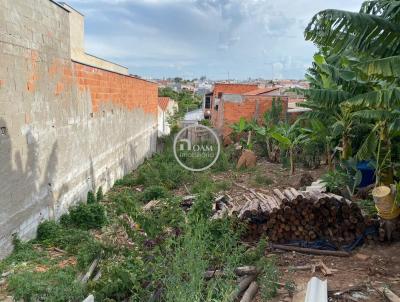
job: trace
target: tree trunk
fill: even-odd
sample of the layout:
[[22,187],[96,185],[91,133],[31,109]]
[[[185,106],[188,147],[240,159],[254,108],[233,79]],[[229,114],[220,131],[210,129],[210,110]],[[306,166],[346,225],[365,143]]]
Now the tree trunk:
[[250,144],[251,146],[252,131],[249,131],[248,135],[247,144],[247,148],[250,149],[251,149]]
[[351,143],[349,138],[346,134],[342,139],[342,149],[343,147],[342,154],[342,159],[344,160],[348,160],[350,158],[351,154]]
[[326,145],[326,153],[328,168],[329,171],[332,171],[333,169],[333,165],[332,161],[330,147],[328,142]]
[[290,175],[293,175],[295,170],[294,161],[293,147],[292,149],[291,147],[289,151],[290,163]]

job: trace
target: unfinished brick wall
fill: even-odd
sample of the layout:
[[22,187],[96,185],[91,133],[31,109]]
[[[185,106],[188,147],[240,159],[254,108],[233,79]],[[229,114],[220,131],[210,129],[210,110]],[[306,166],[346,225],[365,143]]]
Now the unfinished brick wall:
[[92,106],[94,112],[98,112],[103,102],[109,102],[116,106],[126,107],[129,110],[137,109],[141,109],[146,113],[157,115],[158,97],[158,90],[157,85],[148,81],[129,76],[127,76],[78,63],[74,61],[73,65],[74,75],[81,90],[89,89],[92,102]]
[[260,96],[245,96],[243,101],[239,103],[231,102],[224,100],[220,103],[216,124],[219,125],[219,130],[224,136],[228,135],[232,132],[231,125],[239,121],[242,116],[247,120],[250,121],[254,119],[257,119],[259,123],[263,122],[264,113],[271,110],[272,106],[273,99],[280,100],[283,106],[283,114],[287,113],[288,102],[288,98],[286,97]]
[[12,250],[11,238],[14,233],[23,239],[34,238],[38,223],[43,220],[57,218],[73,204],[86,199],[87,192],[102,186],[105,191],[118,179],[136,167],[156,150],[157,126],[157,84],[71,61],[69,38],[69,13],[54,2],[47,0],[26,1],[22,0],[2,0],[0,4],[0,207],[0,259]]
[[222,94],[240,94],[252,91],[258,88],[258,85],[252,84],[235,84],[221,83],[217,83],[214,85],[213,96],[211,102],[211,120],[212,124],[216,126],[217,128],[221,128],[221,124],[222,122],[218,116],[220,113],[215,109],[216,101],[216,100],[220,98]]

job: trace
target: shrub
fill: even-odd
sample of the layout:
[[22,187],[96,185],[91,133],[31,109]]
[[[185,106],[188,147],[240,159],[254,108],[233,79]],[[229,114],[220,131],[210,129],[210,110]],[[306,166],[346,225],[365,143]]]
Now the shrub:
[[335,171],[330,171],[325,174],[321,177],[322,180],[326,185],[328,191],[334,193],[340,194],[341,190],[344,190],[349,182],[349,176],[345,172],[337,170],[333,170]]
[[87,194],[87,204],[92,204],[96,202],[96,199],[94,193],[91,191],[90,190]]
[[101,202],[103,200],[104,196],[103,191],[101,185],[98,189],[96,196],[96,198],[97,202]]
[[66,226],[72,226],[87,230],[92,229],[101,228],[106,222],[106,215],[104,207],[100,204],[95,203],[93,204],[86,204],[80,203],[80,204],[71,208],[69,214],[63,215],[61,218],[61,223]]
[[151,186],[145,189],[143,193],[142,200],[145,202],[147,202],[151,200],[159,199],[160,198],[164,198],[168,196],[168,192],[164,187],[156,185],[157,186]]
[[127,175],[123,177],[123,178],[116,181],[114,185],[117,186],[124,186],[128,187],[133,186],[136,184],[134,175],[132,174],[127,174]]
[[54,221],[50,220],[49,221],[45,221],[40,224],[39,225],[37,231],[37,240],[42,241],[51,241],[60,236],[61,232],[62,234],[62,229],[60,225]]

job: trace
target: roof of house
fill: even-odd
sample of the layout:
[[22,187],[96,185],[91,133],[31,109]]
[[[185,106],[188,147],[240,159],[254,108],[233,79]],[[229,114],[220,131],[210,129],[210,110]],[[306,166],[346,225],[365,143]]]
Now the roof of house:
[[160,108],[164,111],[166,110],[170,101],[170,98],[168,97],[158,97],[158,104]]
[[243,95],[248,96],[254,96],[263,94],[271,92],[277,90],[279,90],[279,87],[268,87],[264,88],[260,88],[250,91],[243,93]]

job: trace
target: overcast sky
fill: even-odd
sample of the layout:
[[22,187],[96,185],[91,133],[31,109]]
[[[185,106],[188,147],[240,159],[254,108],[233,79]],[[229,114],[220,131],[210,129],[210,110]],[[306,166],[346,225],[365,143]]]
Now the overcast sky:
[[85,43],[87,52],[129,67],[131,73],[148,78],[179,77],[190,78],[205,75],[212,79],[240,79],[246,79],[250,77],[302,79],[316,49],[311,42],[305,41],[303,35],[304,29],[314,14],[323,9],[332,8],[355,11],[359,10],[362,0],[72,0],[66,2],[85,15]]

